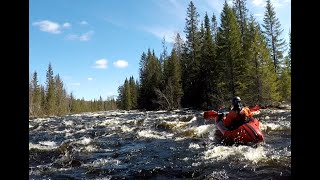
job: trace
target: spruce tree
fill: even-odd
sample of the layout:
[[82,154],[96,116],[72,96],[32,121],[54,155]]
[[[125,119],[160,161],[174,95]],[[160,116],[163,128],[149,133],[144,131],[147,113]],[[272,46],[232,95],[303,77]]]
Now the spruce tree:
[[220,100],[222,104],[228,103],[229,105],[230,99],[234,96],[241,96],[242,92],[243,94],[247,88],[246,79],[244,79],[247,69],[247,65],[243,58],[241,48],[241,44],[240,33],[234,12],[228,5],[226,1],[225,1],[221,15],[221,25],[218,31],[217,48],[217,59],[219,62],[219,84],[217,84],[218,88],[223,91],[219,93],[223,95]]
[[129,84],[131,95],[131,105],[132,105],[131,109],[136,109],[137,107],[137,91],[135,82],[133,77],[132,75],[129,79]]
[[276,13],[272,4],[270,0],[267,0],[266,3],[264,17],[263,21],[264,23],[262,26],[264,27],[264,31],[263,31],[267,40],[267,42],[269,49],[271,53],[271,57],[272,57],[275,69],[275,71],[279,76],[280,70],[280,66],[282,63],[283,58],[283,54],[285,50],[286,43],[284,39],[282,37],[281,39],[281,34],[283,31],[283,29],[281,29],[281,25],[279,20],[276,16]]
[[186,34],[186,38],[184,54],[185,54],[182,59],[182,67],[183,67],[182,71],[184,95],[183,98],[183,105],[191,107],[199,107],[201,102],[200,95],[200,89],[197,85],[199,77],[200,65],[200,40],[198,27],[199,19],[199,15],[195,6],[191,0],[187,9],[187,14],[186,23],[184,31]]
[[40,85],[39,85],[37,72],[35,71],[33,74],[31,82],[32,94],[32,101],[31,105],[32,107],[31,109],[33,110],[32,115],[35,117],[39,116],[41,112],[41,98]]
[[263,35],[259,24],[254,20],[253,16],[251,16],[249,26],[249,33],[250,35],[248,39],[249,43],[249,46],[247,54],[247,58],[249,65],[249,69],[247,79],[250,80],[248,84],[250,87],[244,97],[247,103],[251,105],[262,104],[269,104],[272,102],[279,100],[279,95],[277,91],[278,83],[277,76],[275,72],[272,60]]
[[53,72],[52,68],[51,63],[49,63],[48,68],[46,75],[46,103],[45,107],[46,111],[46,115],[51,116],[49,115],[54,115],[56,109],[55,100],[55,86],[54,81]]

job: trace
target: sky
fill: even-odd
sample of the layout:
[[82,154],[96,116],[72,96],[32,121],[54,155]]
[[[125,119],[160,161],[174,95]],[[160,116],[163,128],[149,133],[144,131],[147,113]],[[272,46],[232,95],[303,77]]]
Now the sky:
[[[143,52],[147,52],[148,48],[154,51],[158,58],[163,50],[162,42],[164,37],[170,53],[174,36],[177,32],[185,39],[184,27],[187,10],[190,0],[102,0],[98,1],[76,0],[29,0],[29,79],[33,72],[37,72],[40,85],[45,85],[46,73],[50,62],[52,66],[54,76],[59,74],[69,95],[71,93],[77,98],[83,98],[87,100],[97,99],[101,96],[103,100],[118,96],[118,87],[122,85],[126,78],[133,76],[135,80],[139,80],[139,62]],[[291,26],[291,0],[270,0],[275,8],[276,16],[279,20],[283,31],[282,36],[288,44],[289,33]],[[206,12],[210,18],[214,13],[220,25],[220,15],[225,0],[192,0],[200,16],[199,20],[202,21]],[[260,24],[262,24],[265,10],[265,0],[246,0],[247,8]],[[226,1],[231,5],[232,1]]]

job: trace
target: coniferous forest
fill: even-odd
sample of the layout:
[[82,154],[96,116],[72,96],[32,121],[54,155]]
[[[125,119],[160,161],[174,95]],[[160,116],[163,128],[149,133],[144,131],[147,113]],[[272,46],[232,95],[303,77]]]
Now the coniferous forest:
[[76,113],[87,112],[99,111],[112,110],[117,109],[116,100],[110,97],[103,101],[101,96],[96,101],[96,99],[88,101],[84,100],[84,98],[80,99],[76,98],[72,93],[68,94],[64,86],[63,82],[58,74],[54,76],[53,70],[50,62],[46,74],[46,82],[45,86],[39,84],[38,79],[38,75],[36,71],[32,73],[32,76],[29,85],[29,117],[38,117],[55,116],[59,116]]
[[[58,116],[73,113],[100,111],[119,109],[130,110],[134,109],[147,110],[156,110],[160,109],[171,110],[179,108],[190,108],[207,110],[230,106],[230,99],[234,96],[240,96],[247,105],[269,105],[282,102],[291,103],[291,34],[283,35],[283,30],[271,2],[267,0],[262,24],[259,24],[246,7],[246,0],[233,0],[232,7],[225,2],[220,17],[219,27],[215,13],[206,12],[202,20],[192,0],[188,5],[184,30],[185,36],[185,41],[180,34],[176,33],[171,52],[167,51],[165,36],[162,42],[163,50],[159,57],[150,48],[141,54],[139,65],[139,77],[135,80],[133,76],[125,78],[123,85],[118,88],[118,99],[109,98],[103,102],[101,97],[96,100],[86,101],[67,93],[58,73],[55,77],[50,63],[48,67],[45,86],[39,84],[36,71],[32,75],[29,85],[29,116],[36,117],[58,115]],[[283,36],[289,36],[289,42],[284,41]]]
[[186,11],[186,19],[184,31],[186,38],[185,42],[177,32],[171,52],[168,52],[163,38],[163,51],[158,58],[155,54],[154,50],[148,49],[141,54],[139,73],[139,79],[135,80],[131,77],[125,80],[123,85],[118,88],[119,95],[117,100],[119,108],[128,110],[133,109],[143,109],[148,110],[165,109],[170,110],[178,108],[215,109],[222,107],[229,107],[231,103],[230,99],[234,96],[240,96],[248,106],[259,105],[266,106],[282,102],[291,103],[291,34],[288,34],[290,42],[285,42],[281,35],[283,30],[270,0],[266,1],[263,23],[259,24],[246,7],[246,0],[233,0],[232,7],[225,2],[220,17],[219,27],[215,14],[206,12],[203,19],[199,19],[199,14],[193,2],[190,2]]

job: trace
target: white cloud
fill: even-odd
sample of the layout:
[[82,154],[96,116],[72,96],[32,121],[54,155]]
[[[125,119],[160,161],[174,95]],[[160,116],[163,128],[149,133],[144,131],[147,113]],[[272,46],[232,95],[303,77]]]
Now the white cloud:
[[233,0],[227,0],[227,4],[230,6],[234,5],[233,4]]
[[81,21],[80,24],[83,25],[88,25],[88,22],[86,21]]
[[253,15],[255,16],[253,17],[255,17],[259,20],[262,20],[264,16],[265,15],[261,13],[257,13]]
[[86,79],[88,79],[90,81],[94,79],[90,77]]
[[80,83],[70,83],[70,85],[75,86],[80,86]]
[[172,18],[177,17],[181,19],[182,20],[184,20],[186,15],[186,8],[182,3],[181,5],[181,1],[177,0],[169,0],[165,1],[153,0],[153,2],[157,4],[157,5],[161,7],[167,12],[173,15]]
[[40,29],[42,31],[55,34],[59,34],[61,32],[60,29],[60,25],[58,23],[47,20],[43,20],[43,21],[34,22],[33,24],[34,26],[38,26]]
[[128,66],[128,62],[124,60],[119,60],[115,62],[113,62],[113,65],[118,68],[124,68]]
[[173,6],[172,10],[174,11],[177,16],[184,19],[186,14],[186,9],[183,5],[178,2],[180,1],[174,0],[169,0],[170,5]]
[[206,3],[213,9],[217,12],[219,13],[221,12],[223,7],[224,1],[218,0],[206,0]]
[[180,33],[177,29],[177,28],[158,27],[143,27],[143,28],[145,31],[150,33],[154,35],[160,39],[162,40],[164,36],[166,41],[166,42],[173,43],[176,35],[176,32],[179,32],[180,36],[185,33]]
[[83,34],[79,36],[79,40],[82,41],[86,41],[90,40],[94,32],[93,31],[89,31],[89,32]]
[[105,59],[99,59],[101,60],[97,60],[95,63],[95,64],[94,68],[101,69],[106,69],[107,67],[108,61]]
[[263,7],[265,6],[265,1],[263,0],[252,0],[253,5]]
[[254,15],[254,16],[259,17],[261,17],[265,15],[261,13],[257,13],[255,14]]
[[63,24],[63,27],[66,28],[71,28],[71,24],[67,22]]
[[85,41],[89,41],[93,35],[94,33],[94,31],[90,31],[79,35],[75,34],[68,35],[67,38],[69,40],[74,40]]
[[[271,3],[274,8],[278,8],[287,5],[285,4],[290,4],[291,2],[291,0],[271,0]],[[252,0],[252,4],[255,6],[261,7],[265,7],[266,4],[266,0]]]

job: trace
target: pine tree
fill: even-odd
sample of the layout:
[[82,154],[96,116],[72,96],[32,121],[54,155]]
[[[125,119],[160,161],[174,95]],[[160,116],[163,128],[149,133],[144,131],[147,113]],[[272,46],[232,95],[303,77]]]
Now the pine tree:
[[51,116],[49,115],[54,115],[56,109],[55,102],[55,87],[53,73],[52,67],[50,62],[49,64],[46,76],[47,80],[46,81],[46,115]]
[[105,110],[104,107],[104,102],[101,95],[99,96],[98,107],[98,111],[104,111]]
[[39,116],[41,112],[41,98],[40,85],[39,85],[37,72],[35,71],[33,74],[31,82],[32,94],[32,102],[31,104],[33,112],[31,114],[35,117]]
[[32,84],[30,80],[30,76],[29,78],[29,117],[32,116],[33,112],[32,106],[32,102],[33,96],[32,98],[33,92]]
[[278,75],[280,72],[280,65],[282,64],[283,54],[283,53],[285,49],[286,43],[284,39],[280,37],[282,32],[283,32],[283,29],[281,29],[281,25],[279,20],[276,16],[276,13],[272,4],[270,0],[267,0],[266,2],[264,18],[263,20],[264,24],[262,25],[264,28],[264,33],[267,40],[267,43],[271,53],[271,57],[272,57],[275,69],[275,71]]
[[213,12],[211,20],[211,30],[213,39],[213,43],[216,44],[217,37],[218,27],[218,26],[215,14]]
[[127,78],[126,77],[124,84],[124,109],[126,110],[130,110],[132,106],[132,100],[130,88],[129,82]]
[[131,105],[132,105],[131,109],[136,109],[137,107],[137,91],[135,82],[133,77],[132,75],[129,79],[129,84],[131,95]]
[[[145,108],[147,103],[147,99],[145,98],[148,92],[147,91],[147,79],[146,72],[148,61],[147,56],[145,52],[143,52],[141,56],[141,58],[139,64],[140,65],[139,70],[139,75],[140,80],[138,94],[137,100],[138,102],[138,107],[139,109],[143,109]],[[119,94],[120,94],[122,90],[123,92],[123,88],[119,87],[118,92],[119,90]],[[118,103],[119,107],[123,107],[121,106],[123,105],[119,104]],[[119,103],[124,101],[120,99]],[[149,48],[148,51],[150,51]],[[121,98],[120,96],[119,98]]]
[[186,33],[186,39],[185,46],[184,55],[181,62],[183,67],[182,71],[184,96],[182,100],[184,106],[195,107],[199,107],[201,103],[200,102],[199,93],[200,95],[200,89],[197,85],[199,76],[200,66],[200,40],[198,28],[199,19],[199,15],[192,1],[191,0],[187,9],[187,15],[185,28],[184,32]]
[[200,95],[202,106],[202,108],[208,109],[210,107],[214,107],[212,106],[216,103],[214,99],[214,95],[216,91],[215,87],[217,74],[216,75],[217,70],[216,69],[218,66],[216,61],[216,57],[214,41],[212,35],[210,21],[208,16],[206,12],[204,19],[204,26],[202,43],[201,52],[200,71],[200,75],[201,79],[199,79],[199,84],[201,91]]
[[289,57],[287,56],[285,59],[285,65],[281,70],[281,74],[279,79],[280,83],[279,92],[280,92],[282,101],[289,102],[291,102],[291,77],[289,65],[290,61]]
[[276,72],[275,74],[273,63],[263,35],[259,25],[254,19],[251,15],[249,26],[249,34],[248,41],[250,42],[247,54],[247,57],[249,65],[249,69],[247,79],[250,80],[248,84],[249,88],[244,96],[244,98],[248,104],[252,105],[261,104],[269,104],[272,102],[279,100],[279,95],[277,91],[278,84],[277,77]]
[[246,7],[246,0],[233,0],[233,9],[235,13],[235,15],[237,19],[237,21],[241,35],[241,41],[243,45],[243,39],[245,36],[247,30],[248,14],[247,16],[248,10]]
[[41,111],[40,116],[44,116],[45,115],[46,101],[45,87],[42,85],[40,85],[41,102]]
[[175,50],[175,48],[173,48],[170,55],[165,64],[166,73],[164,77],[165,83],[164,87],[162,91],[158,90],[156,92],[158,96],[159,103],[161,107],[161,108],[170,110],[180,108],[181,104],[181,98],[183,95],[182,85],[181,80],[181,67],[180,60]]
[[140,69],[140,72],[144,72],[144,75],[142,79],[140,76],[141,82],[140,80],[139,98],[139,102],[140,108],[150,110],[156,109],[157,108],[156,101],[157,103],[157,98],[156,94],[155,89],[160,89],[161,77],[161,69],[159,61],[158,61],[153,52],[152,53],[150,49],[148,49],[147,55],[144,59],[140,59],[145,62],[145,64],[144,69]]
[[289,59],[288,60],[288,64],[290,75],[291,77],[291,32],[289,29],[289,48],[288,55]]
[[177,55],[180,60],[182,59],[183,50],[184,42],[181,37],[179,33],[176,33],[175,39],[174,42],[173,47],[175,50]]
[[55,84],[55,104],[56,110],[54,114],[58,115],[59,116],[65,115],[67,112],[67,102],[66,97],[67,95],[65,90],[64,87],[62,79],[61,79],[59,74],[57,74],[54,79],[55,81],[54,86]]
[[219,68],[219,84],[217,84],[218,88],[222,90],[221,95],[222,93],[221,102],[220,103],[228,102],[228,105],[230,100],[233,96],[241,96],[242,93],[246,91],[246,80],[243,76],[246,74],[247,68],[247,64],[244,60],[242,55],[240,33],[234,12],[228,5],[226,1],[225,1],[221,15],[221,25],[219,28],[218,32],[217,47],[218,45],[217,54],[217,58],[219,62],[220,67]]
[[122,85],[118,87],[118,96],[116,101],[117,103],[117,107],[120,109],[125,109],[124,104],[124,85]]

